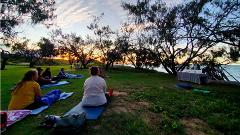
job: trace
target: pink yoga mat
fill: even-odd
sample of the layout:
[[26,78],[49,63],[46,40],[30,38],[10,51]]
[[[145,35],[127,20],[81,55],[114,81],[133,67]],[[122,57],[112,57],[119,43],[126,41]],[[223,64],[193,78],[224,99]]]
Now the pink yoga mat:
[[8,127],[15,123],[16,122],[21,120],[31,113],[31,110],[14,110],[10,111],[3,111],[1,112],[6,112],[7,114],[7,127]]

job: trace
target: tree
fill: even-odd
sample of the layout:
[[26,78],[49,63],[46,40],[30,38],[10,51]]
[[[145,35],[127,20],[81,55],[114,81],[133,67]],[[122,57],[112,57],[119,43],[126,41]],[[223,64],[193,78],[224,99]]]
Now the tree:
[[95,44],[98,49],[100,50],[103,62],[106,64],[106,70],[108,70],[108,68],[111,63],[111,58],[108,58],[108,56],[113,56],[109,54],[114,54],[111,51],[114,47],[113,41],[111,40],[111,36],[113,33],[113,32],[109,26],[110,25],[104,26],[100,26],[99,24],[101,19],[104,14],[100,14],[102,15],[99,17],[95,17],[95,18],[92,23],[88,26],[88,30],[89,29],[93,31],[95,36],[96,36]]
[[3,34],[5,37],[9,38],[16,35],[17,34],[14,30],[15,26],[27,22],[27,20],[31,20],[31,24],[43,23],[47,26],[48,26],[52,25],[51,20],[55,18],[54,12],[55,8],[54,9],[55,1],[53,0],[45,0],[41,1],[33,0],[1,0],[1,14],[0,23],[1,25],[0,30]]
[[[183,70],[191,61],[205,53],[209,48],[211,48],[219,43],[224,43],[233,46],[238,46],[240,45],[235,43],[239,42],[239,36],[236,36],[239,31],[239,14],[235,14],[239,11],[239,4],[236,0],[233,5],[228,2],[223,1],[219,2],[213,1],[192,1],[171,7],[167,7],[166,4],[160,1],[143,0],[139,0],[134,4],[124,3],[123,8],[129,11],[130,14],[134,16],[134,24],[137,25],[141,24],[146,26],[144,30],[145,35],[149,41],[145,44],[150,47],[153,52],[157,54],[156,61],[160,61],[160,62],[168,73],[176,75],[177,71]],[[213,7],[219,8],[219,10],[213,11],[210,9]],[[231,36],[224,36],[224,32],[229,32]],[[179,63],[180,58],[183,62]]]
[[82,68],[87,68],[87,65],[95,59],[94,53],[95,47],[93,46],[93,42],[89,36],[87,38],[85,42],[82,37],[75,34],[76,33],[68,34],[63,34],[61,30],[56,30],[52,33],[55,35],[52,35],[53,37],[54,42],[58,45],[58,48],[60,52],[60,54],[65,54],[69,56],[69,61],[72,65],[73,59],[73,58],[77,58],[77,62],[81,62],[81,65],[84,67]]
[[114,62],[119,61],[122,59],[121,54],[118,50],[112,49],[114,50],[108,51],[107,56],[107,60],[109,64],[107,65],[113,65],[110,67],[113,67]]
[[[182,10],[184,11],[182,13],[183,15],[189,23],[195,23],[202,27],[204,30],[206,36],[201,37],[196,35],[191,37],[195,38],[198,38],[204,40],[209,40],[212,42],[218,43],[222,43],[235,47],[240,47],[240,35],[239,37],[240,31],[240,13],[239,15],[240,9],[240,4],[238,0],[219,0],[217,1],[208,1],[192,2],[188,3]],[[197,14],[194,14],[190,16],[188,16],[190,12],[184,12],[192,8],[196,10],[195,11],[197,10]]]
[[[158,66],[160,64],[157,64],[155,60],[156,54],[148,48],[145,46],[146,40],[143,40],[146,38],[136,35],[132,35],[133,33],[129,31],[126,31],[126,28],[125,31],[123,31],[122,35],[117,38],[116,41],[117,42],[116,47],[121,56],[127,58],[127,59],[136,69],[140,69],[144,67]],[[134,41],[133,37],[137,37]]]
[[[9,47],[13,45],[12,41],[17,34],[17,33],[14,29],[16,26],[29,21],[30,20],[32,24],[42,23],[46,25],[48,27],[52,25],[52,20],[57,16],[54,13],[55,7],[54,9],[55,1],[53,0],[45,0],[41,1],[31,0],[1,0],[0,3],[0,15],[1,13],[0,20],[0,40],[2,40],[3,45]],[[8,59],[3,59],[6,60]]]
[[1,70],[4,70],[7,63],[7,61],[9,57],[10,53],[8,51],[4,50],[1,48],[0,47],[1,51]]
[[23,38],[22,41],[18,41],[13,44],[11,49],[13,53],[13,54],[24,57],[25,59],[26,57],[26,61],[29,62],[29,67],[34,67],[38,60],[42,58],[41,57],[40,53],[38,49],[33,49],[34,45],[31,45],[31,49],[29,46],[29,40],[25,38]]
[[48,39],[47,38],[43,38],[36,44],[38,45],[40,49],[39,50],[42,57],[48,57],[52,58],[51,57],[56,55],[56,52],[54,44]]

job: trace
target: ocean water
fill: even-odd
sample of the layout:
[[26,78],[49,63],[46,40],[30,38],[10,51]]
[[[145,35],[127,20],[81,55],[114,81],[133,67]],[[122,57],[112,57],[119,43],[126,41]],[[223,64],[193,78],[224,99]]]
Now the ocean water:
[[[224,74],[228,75],[227,76],[231,81],[235,81],[235,79],[233,78],[236,78],[240,83],[240,65],[227,65],[222,67],[225,69],[227,70],[225,71],[229,72]],[[233,77],[232,78],[228,73],[230,73]]]

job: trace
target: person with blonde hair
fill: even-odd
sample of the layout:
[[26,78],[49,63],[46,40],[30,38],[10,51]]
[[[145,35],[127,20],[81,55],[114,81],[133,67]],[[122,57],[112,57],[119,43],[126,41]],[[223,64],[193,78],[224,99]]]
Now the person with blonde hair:
[[8,108],[8,110],[12,110],[27,109],[34,109],[39,107],[43,105],[43,104],[37,101],[41,96],[41,94],[40,85],[36,82],[38,79],[38,74],[37,70],[31,70],[27,72],[26,72],[24,76],[20,82],[14,87],[11,94],[13,94],[12,95]]

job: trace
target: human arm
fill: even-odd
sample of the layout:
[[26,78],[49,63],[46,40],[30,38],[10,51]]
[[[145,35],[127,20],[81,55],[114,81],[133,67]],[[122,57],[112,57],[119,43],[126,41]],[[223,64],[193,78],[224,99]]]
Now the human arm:
[[40,85],[37,83],[33,84],[35,85],[34,88],[35,98],[36,100],[39,96],[40,98],[42,94],[41,93]]
[[106,93],[107,87],[106,81],[104,79],[103,84],[103,89],[104,93]]
[[39,82],[47,83],[51,83],[51,79],[46,79],[42,77],[39,77]]
[[87,94],[86,93],[85,90],[86,92],[86,85],[87,85],[85,80],[83,87],[83,95]]

